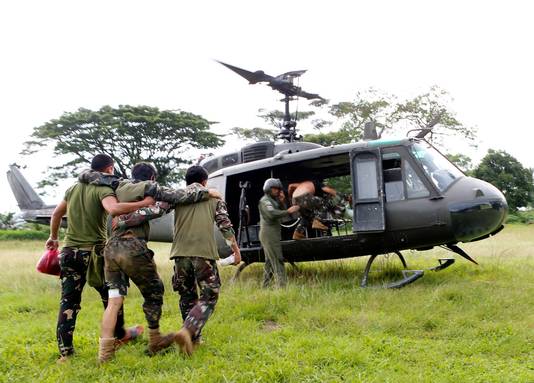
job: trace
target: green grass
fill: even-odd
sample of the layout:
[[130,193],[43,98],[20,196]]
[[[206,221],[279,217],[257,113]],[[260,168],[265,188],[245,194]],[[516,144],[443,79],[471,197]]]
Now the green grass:
[[[534,382],[534,227],[511,225],[494,238],[461,246],[481,264],[477,266],[458,258],[454,265],[438,273],[427,272],[423,278],[401,290],[387,290],[375,287],[364,289],[358,287],[367,258],[302,264],[297,271],[288,266],[290,285],[286,290],[261,290],[262,265],[252,265],[244,271],[240,281],[233,285],[229,281],[235,268],[227,267],[221,269],[224,284],[216,311],[204,330],[205,344],[190,358],[185,358],[176,350],[150,358],[144,355],[146,339],[117,351],[116,360],[100,368],[96,362],[99,326],[102,311],[97,293],[89,287],[85,289],[75,337],[77,355],[66,365],[56,366],[55,324],[59,298],[59,279],[35,272],[35,264],[42,252],[43,242],[33,241],[8,241],[0,243],[0,382],[112,382],[380,382]],[[177,297],[170,287],[171,264],[167,259],[169,245],[153,243],[157,261],[167,290],[161,327],[166,331],[179,328],[181,324]],[[425,252],[405,252],[410,268],[434,267],[437,258],[451,254],[439,249]],[[129,324],[144,323],[139,291],[133,286],[126,302],[126,316]],[[390,257],[374,266],[386,273],[373,272],[370,282],[376,285],[384,284],[383,275],[398,275],[396,257]]]

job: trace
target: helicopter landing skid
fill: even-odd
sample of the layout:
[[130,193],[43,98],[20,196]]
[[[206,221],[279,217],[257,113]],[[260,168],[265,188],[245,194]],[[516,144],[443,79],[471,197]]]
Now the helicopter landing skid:
[[244,262],[240,264],[231,280],[231,283],[235,283],[238,279],[241,273],[245,268],[251,264],[251,263]]
[[[423,276],[424,272],[423,270],[402,270],[403,279],[389,284],[385,288],[400,288],[405,286],[413,282]],[[374,254],[370,256],[370,257],[365,268],[360,287],[368,287],[368,277],[372,264],[378,255],[379,254]],[[399,251],[395,251],[395,253],[399,258],[405,269],[407,268],[407,264],[403,256]]]
[[439,265],[436,266],[428,269],[428,270],[433,271],[440,271],[448,267],[453,264],[454,264],[455,260],[454,258],[440,258],[439,260],[438,258]]
[[[402,270],[403,277],[400,281],[392,282],[384,287],[391,289],[400,288],[412,283],[424,275],[424,270]],[[438,258],[439,265],[425,270],[434,271],[440,271],[452,265],[456,260],[452,258]],[[374,254],[368,260],[360,286],[363,287],[368,287],[368,277],[372,264],[378,255]],[[408,267],[404,258],[400,252],[396,251],[395,254],[397,254],[403,265],[405,269]]]

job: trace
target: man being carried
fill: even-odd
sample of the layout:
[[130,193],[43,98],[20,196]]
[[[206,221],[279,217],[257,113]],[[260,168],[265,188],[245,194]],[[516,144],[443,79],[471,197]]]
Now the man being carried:
[[128,278],[136,284],[144,298],[143,308],[149,329],[148,355],[153,355],[157,352],[171,346],[174,342],[175,333],[161,334],[159,328],[164,292],[164,286],[158,274],[152,251],[146,245],[149,235],[149,220],[160,217],[170,209],[170,204],[177,205],[200,202],[208,199],[212,193],[216,198],[220,196],[218,192],[209,190],[202,186],[176,190],[161,187],[155,182],[156,170],[151,164],[141,162],[132,167],[132,180],[118,180],[93,172],[87,172],[80,175],[80,180],[94,184],[113,184],[116,188],[116,194],[119,201],[136,201],[149,195],[158,200],[156,204],[129,214],[115,217],[112,224],[112,235],[104,250],[106,283],[109,288],[109,303],[103,317],[99,351],[99,362],[105,362],[113,357],[115,350],[115,340],[112,330],[115,324],[119,310],[127,294]]
[[292,205],[300,206],[300,210],[301,218],[293,234],[293,239],[298,240],[306,238],[306,231],[311,222],[312,229],[327,231],[329,228],[320,221],[319,216],[324,215],[327,204],[327,200],[336,197],[336,190],[319,182],[315,183],[311,181],[304,181],[299,183],[293,183],[288,186],[288,190],[289,198],[292,199]]
[[[80,304],[83,289],[86,282],[86,275],[92,252],[100,253],[106,240],[106,229],[107,213],[113,215],[124,214],[149,205],[155,202],[151,197],[132,203],[118,203],[114,192],[110,187],[90,185],[78,182],[67,190],[64,198],[57,206],[52,214],[50,226],[50,237],[45,244],[48,249],[58,249],[58,231],[63,216],[67,213],[67,229],[65,237],[65,243],[60,255],[61,279],[61,298],[57,324],[57,338],[60,355],[59,361],[64,361],[74,353],[73,338],[77,315],[81,308]],[[92,159],[91,166],[92,170],[112,175],[114,167],[113,159],[107,155],[99,154]],[[135,329],[124,330],[123,310],[119,310],[119,316],[114,331],[115,338],[127,341],[137,336],[139,330]],[[99,293],[105,308],[108,302],[108,289],[104,286],[94,287]]]
[[[170,258],[175,260],[173,280],[173,289],[180,293],[180,310],[184,321],[183,326],[177,334],[176,339],[183,352],[189,355],[193,352],[193,343],[200,344],[201,340],[201,331],[214,309],[217,302],[221,283],[217,268],[216,261],[218,254],[213,229],[215,223],[234,253],[235,260],[234,264],[240,263],[241,257],[232,226],[224,201],[220,199],[212,199],[208,201],[182,207],[175,212],[174,240],[171,250]],[[192,166],[187,171],[185,176],[187,189],[196,188],[206,185],[208,177],[206,170],[200,166]],[[200,292],[200,298],[197,291],[197,285]]]

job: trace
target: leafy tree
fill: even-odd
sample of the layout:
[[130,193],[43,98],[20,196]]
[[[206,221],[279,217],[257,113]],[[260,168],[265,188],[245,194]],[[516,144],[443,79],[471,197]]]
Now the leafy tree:
[[0,229],[17,229],[15,217],[14,219],[15,213],[13,212],[8,212],[6,213],[0,213]]
[[344,132],[343,136],[349,138],[348,142],[353,141],[357,141],[363,138],[365,123],[369,122],[373,122],[377,130],[378,137],[381,137],[384,131],[392,129],[394,125],[399,119],[394,96],[371,89],[363,92],[357,92],[355,99],[351,102],[342,102],[332,105],[329,110],[331,114],[342,121],[340,131]]
[[88,165],[95,154],[104,153],[113,157],[116,165],[116,174],[127,178],[128,171],[135,163],[144,160],[154,164],[158,172],[158,181],[164,184],[176,182],[180,177],[180,166],[190,163],[186,151],[192,148],[216,148],[224,142],[219,136],[209,131],[211,123],[200,116],[182,111],[160,110],[156,107],[120,105],[117,109],[106,105],[97,111],[81,108],[71,113],[65,113],[60,117],[35,128],[32,134],[33,140],[27,141],[25,149],[22,153],[28,155],[48,144],[53,144],[54,154],[68,158],[62,165],[49,167],[50,173],[48,178],[40,183],[40,186],[55,185],[58,179],[75,176],[82,168]]
[[459,153],[455,153],[457,154],[447,154],[446,157],[459,168],[465,173],[469,175],[473,170],[473,166],[471,158],[469,156]]
[[[448,104],[451,100],[448,93],[436,86],[432,86],[428,92],[406,101],[398,102],[395,96],[377,91],[372,88],[366,91],[357,93],[354,101],[335,104],[330,107],[330,113],[342,121],[340,132],[346,132],[345,136],[356,142],[362,138],[366,122],[373,122],[377,130],[379,139],[384,133],[403,130],[408,131],[414,129],[428,129],[432,132],[430,137],[441,137],[447,134],[459,135],[473,142],[477,130],[463,125],[449,108]],[[442,143],[439,138],[436,143]]]
[[510,208],[513,212],[519,207],[526,206],[532,202],[532,194],[534,191],[532,169],[525,168],[513,157],[505,151],[498,151],[490,149],[477,168],[473,172],[474,177],[479,178],[491,183],[502,191],[506,198]]
[[259,141],[272,140],[278,134],[277,130],[257,127],[252,129],[246,128],[235,127],[230,131],[235,135],[242,139],[249,140]]

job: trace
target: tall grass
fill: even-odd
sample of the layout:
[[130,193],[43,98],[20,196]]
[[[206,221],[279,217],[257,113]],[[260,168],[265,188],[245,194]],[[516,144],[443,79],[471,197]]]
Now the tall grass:
[[[297,270],[288,266],[289,288],[282,290],[260,288],[262,264],[246,268],[237,284],[230,283],[234,267],[221,268],[223,287],[216,311],[204,330],[205,344],[190,358],[185,358],[176,350],[150,358],[144,354],[146,339],[118,350],[115,360],[104,366],[98,366],[96,361],[101,305],[95,291],[86,287],[75,335],[76,355],[67,365],[56,365],[55,325],[59,295],[59,282],[56,278],[35,273],[34,266],[42,251],[43,242],[27,241],[9,241],[0,243],[0,381],[10,382],[33,381],[56,382],[118,381],[123,382],[341,382],[534,382],[534,229],[526,226],[510,226],[494,238],[461,246],[481,264],[476,266],[458,257],[454,265],[440,272],[426,272],[422,279],[401,290],[386,290],[379,287],[358,288],[366,259],[357,259],[299,264]],[[181,325],[177,297],[170,287],[172,265],[167,259],[169,245],[153,243],[153,247],[166,290],[162,329],[166,331],[176,329]],[[397,277],[399,263],[396,257],[385,258],[373,267],[370,282],[377,287],[388,281],[383,275]],[[434,267],[437,258],[453,255],[439,248],[434,251],[405,253],[410,268]],[[125,303],[128,324],[144,323],[139,291],[133,286]]]

